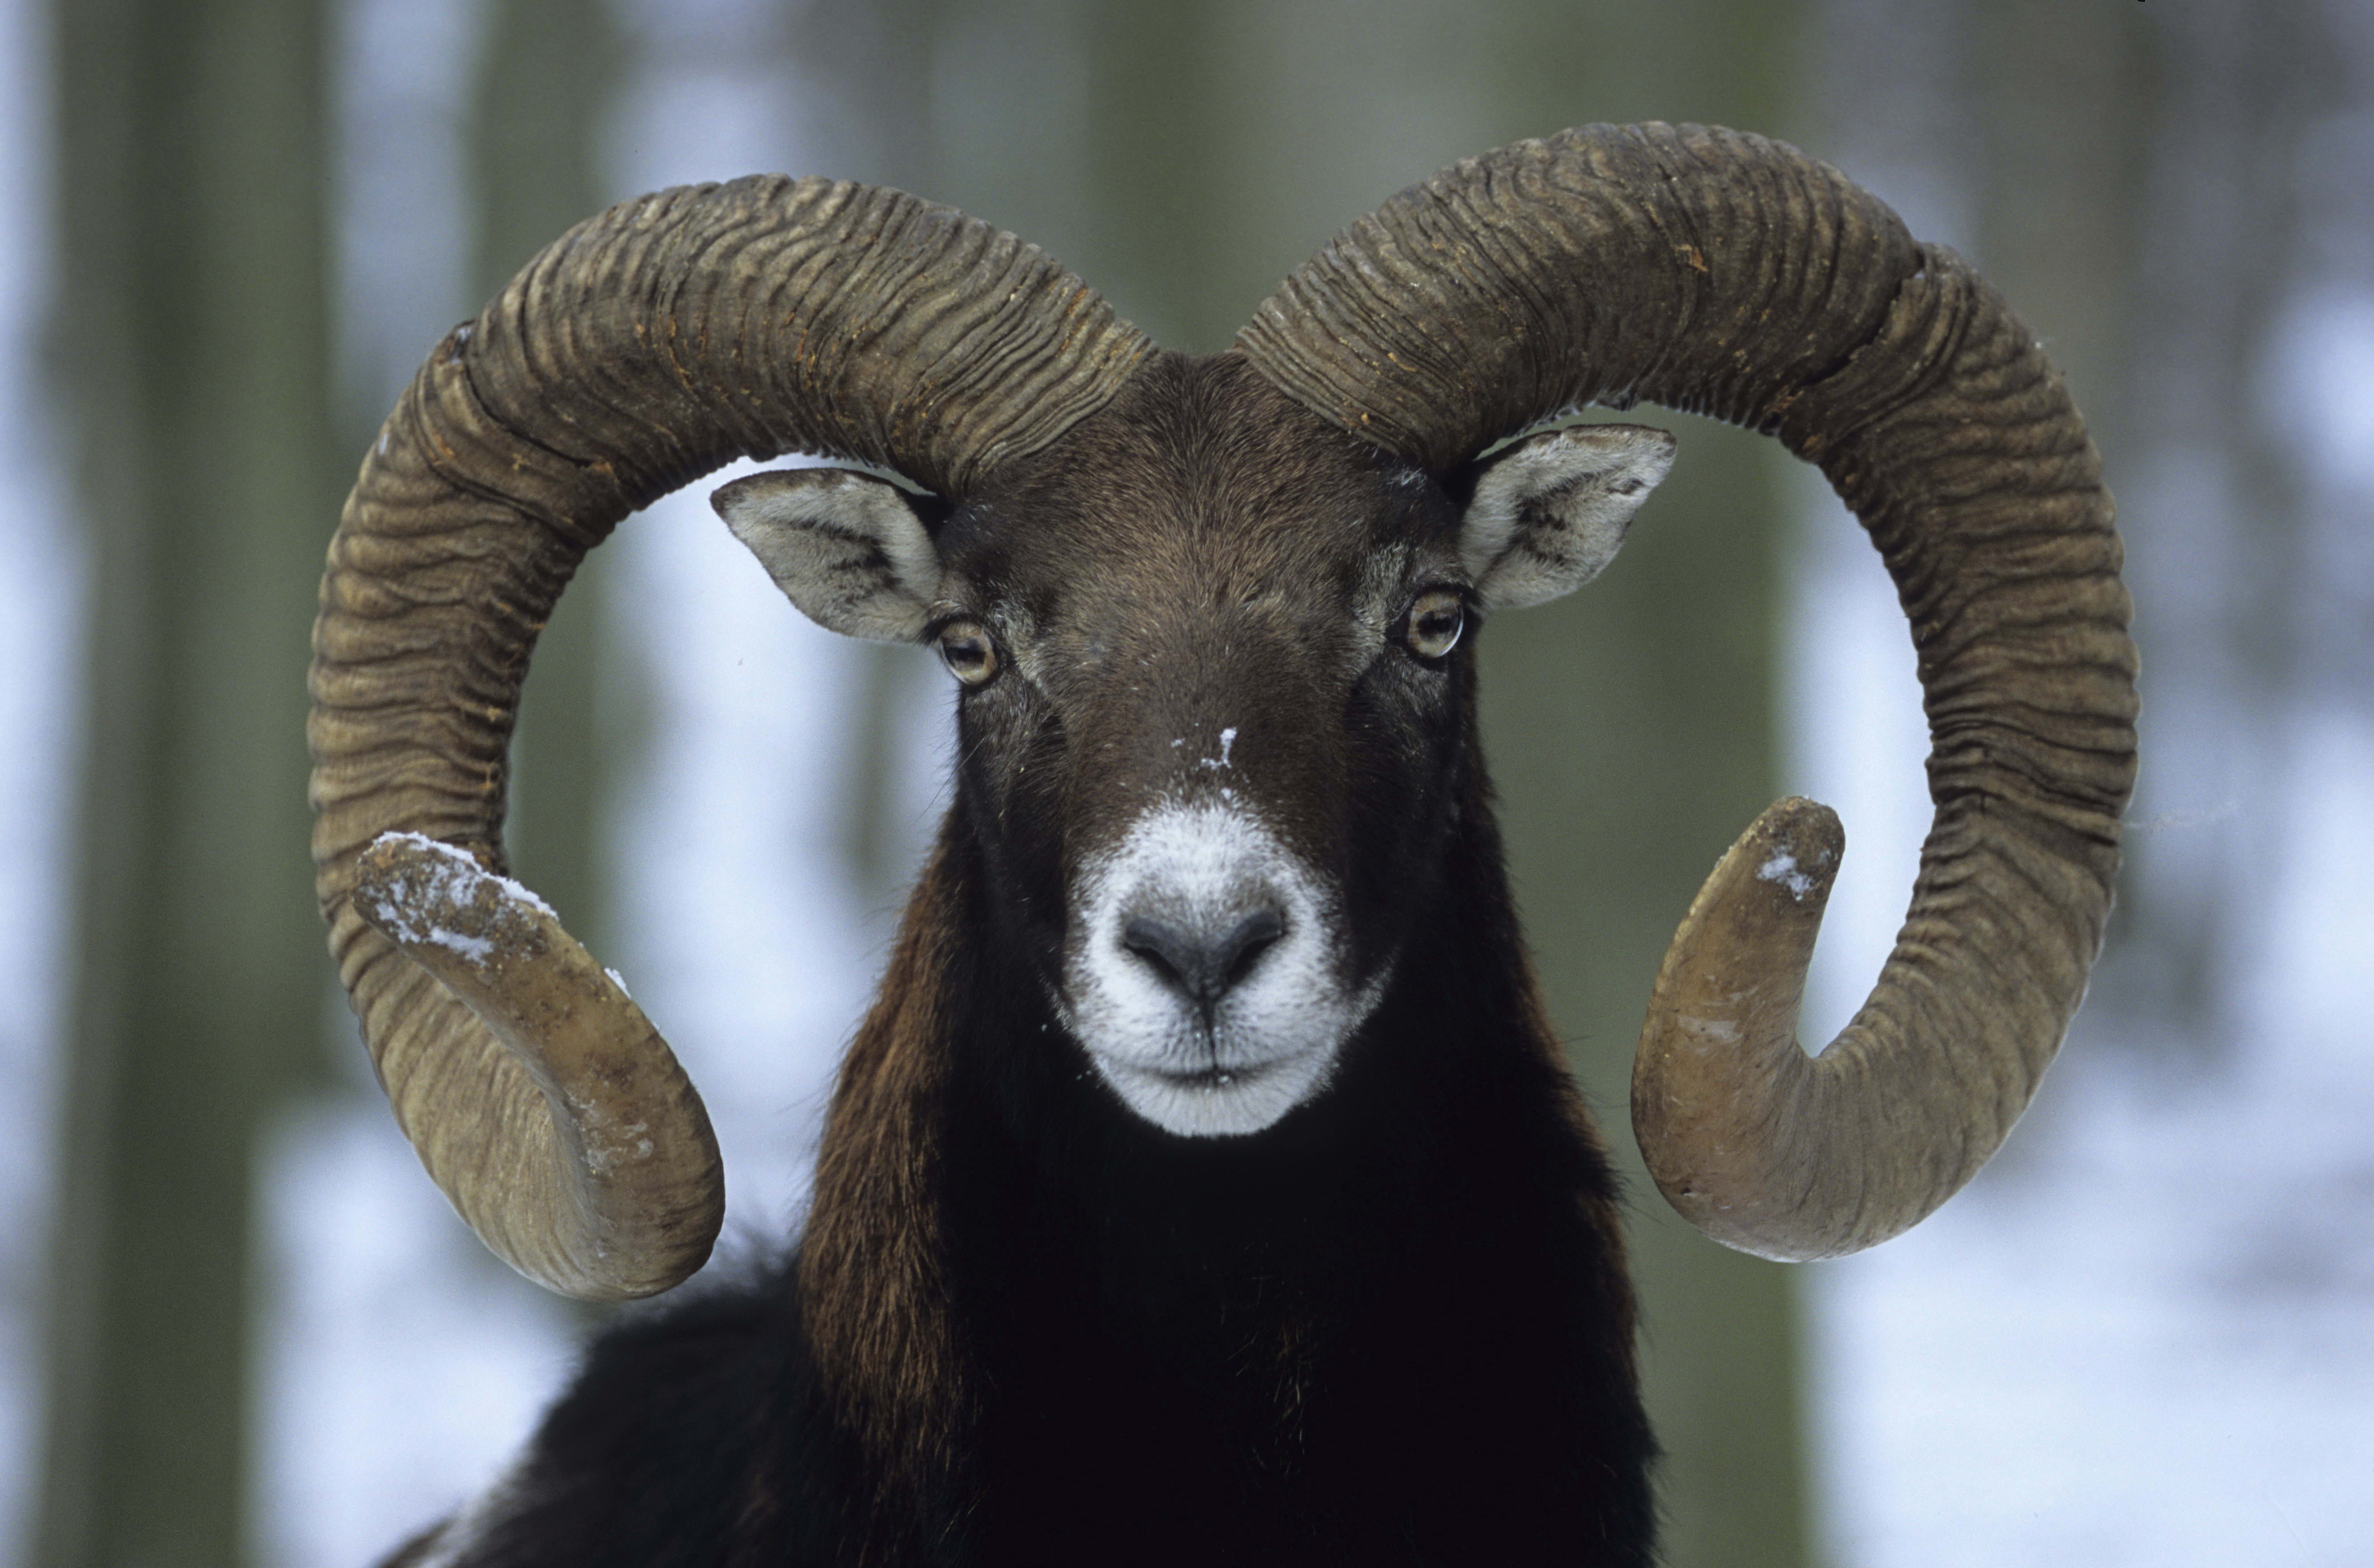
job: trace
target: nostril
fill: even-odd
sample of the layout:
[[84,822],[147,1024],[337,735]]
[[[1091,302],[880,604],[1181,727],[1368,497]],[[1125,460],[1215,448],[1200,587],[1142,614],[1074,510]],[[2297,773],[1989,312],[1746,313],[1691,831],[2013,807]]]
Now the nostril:
[[1203,949],[1188,931],[1176,925],[1148,917],[1132,917],[1123,926],[1122,945],[1153,966],[1167,982],[1200,999],[1208,983]]
[[1183,952],[1186,945],[1184,937],[1169,924],[1146,917],[1131,917],[1123,926],[1122,945],[1164,968],[1175,970],[1177,961],[1173,955]]
[[1228,924],[1170,921],[1146,915],[1133,916],[1123,923],[1121,944],[1153,967],[1162,978],[1207,1013],[1224,994],[1248,976],[1263,953],[1283,936],[1286,925],[1280,911],[1263,907]]
[[1283,935],[1284,919],[1276,910],[1264,908],[1248,916],[1223,938],[1218,951],[1224,988],[1235,986],[1248,975],[1262,954]]

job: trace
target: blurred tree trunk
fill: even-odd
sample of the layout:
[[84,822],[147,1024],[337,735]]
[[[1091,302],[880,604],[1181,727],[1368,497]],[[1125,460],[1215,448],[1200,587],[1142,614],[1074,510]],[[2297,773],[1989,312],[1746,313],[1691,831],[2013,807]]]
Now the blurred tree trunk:
[[1085,35],[1088,56],[1087,114],[1089,198],[1099,286],[1129,317],[1168,348],[1206,354],[1228,347],[1245,313],[1222,290],[1228,252],[1243,240],[1229,223],[1229,188],[1248,172],[1231,166],[1219,128],[1228,111],[1230,87],[1224,12],[1200,0],[1122,0],[1095,6]]
[[[1976,247],[1988,275],[2041,338],[2085,410],[2089,428],[2109,460],[2128,444],[2125,365],[2157,92],[2152,16],[2141,6],[2070,6],[2049,0],[1996,0],[1969,19],[1968,90],[1978,143]],[[2277,6],[2258,8],[2265,22],[2288,32],[2298,20],[2279,21]]]
[[1553,1017],[1627,1183],[1632,1265],[1642,1312],[1641,1364],[1651,1420],[1665,1454],[1659,1483],[1668,1568],[1792,1568],[1810,1560],[1798,1291],[1789,1269],[1719,1247],[1671,1211],[1639,1162],[1629,1126],[1629,1076],[1635,1044],[1663,947],[1713,860],[1775,793],[1770,655],[1775,629],[1778,534],[1786,502],[1770,457],[1736,431],[1645,408],[1639,416],[1681,436],[1682,456],[1609,572],[1569,601],[1496,621],[1486,642],[1485,722],[1521,904]]
[[[2298,457],[2235,373],[2263,363],[2288,292],[2298,286],[2316,214],[2299,150],[2344,111],[2339,50],[2306,0],[2164,9],[2054,6],[2046,0],[2004,0],[1969,28],[1978,257],[2067,375],[2121,502],[2143,660],[2145,766],[2135,815],[2148,821],[2159,803],[2280,797],[2288,690],[2301,673],[2299,641],[2314,626],[2308,509]],[[2215,832],[2130,836],[2119,911],[2076,1036],[2124,1039],[2203,1063],[2256,1033],[2231,985],[2262,943],[2266,885],[2288,827],[2280,812],[2244,812]],[[2039,1117],[2057,1117],[2061,1099],[2044,1096]]]
[[320,559],[341,486],[329,431],[322,148],[323,14],[312,0],[81,0],[55,6],[63,253],[53,352],[79,435],[82,503],[94,562],[81,799],[77,962],[50,1306],[46,1455],[31,1560],[50,1568],[147,1563],[207,1568],[243,1557],[254,1247],[253,1168],[260,1123],[316,1061],[326,973],[306,852],[303,672]]
[[[1642,1367],[1651,1419],[1666,1452],[1660,1482],[1668,1568],[1794,1568],[1811,1559],[1797,1282],[1792,1270],[1707,1242],[1670,1211],[1639,1164],[1629,1129],[1629,1065],[1663,949],[1714,859],[1777,792],[1773,660],[1780,613],[1778,560],[1787,511],[1786,458],[1770,441],[1706,422],[1645,409],[1634,415],[1681,436],[1679,462],[1607,575],[1566,602],[1495,622],[1485,643],[1485,721],[1522,905],[1552,1012],[1628,1182],[1634,1268],[1642,1306]],[[1698,120],[1786,135],[1799,20],[1794,6],[1707,0],[1657,6],[1529,3],[1509,6],[1492,69],[1499,140],[1592,120]]]
[[[471,149],[477,184],[476,259],[466,310],[475,312],[544,246],[609,203],[597,165],[597,134],[619,71],[620,46],[605,0],[489,0],[486,22],[488,46],[477,86]],[[516,872],[552,904],[576,935],[596,952],[610,951],[605,850],[601,824],[605,754],[597,690],[608,603],[609,556],[596,552],[539,638],[513,744],[514,807],[507,845]]]
[[[885,184],[962,206],[965,198],[948,189],[937,157],[934,68],[945,29],[958,8],[950,0],[810,0],[799,10],[794,46],[821,79],[865,85],[839,102],[833,123],[803,151],[817,161],[791,170]],[[842,866],[882,943],[887,943],[919,864],[917,825],[902,820],[898,797],[902,749],[915,732],[903,720],[920,704],[947,711],[946,686],[934,661],[901,645],[863,643],[851,648],[853,681],[834,816]]]

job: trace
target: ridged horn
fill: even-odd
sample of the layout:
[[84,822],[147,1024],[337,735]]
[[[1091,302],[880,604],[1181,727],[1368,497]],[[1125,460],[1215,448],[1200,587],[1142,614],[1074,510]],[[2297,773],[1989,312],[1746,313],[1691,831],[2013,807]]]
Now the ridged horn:
[[1776,804],[1717,867],[1667,954],[1635,1061],[1633,1121],[1651,1171],[1675,1207],[1717,1240],[1773,1258],[1831,1258],[1877,1243],[1918,1222],[1977,1173],[2022,1112],[2065,1031],[2101,942],[2134,765],[2135,665],[2111,504],[2080,415],[2029,333],[1992,290],[1947,251],[1914,242],[1885,205],[1794,148],[1718,128],[1653,125],[1582,128],[1460,162],[1348,228],[1287,281],[1239,336],[1239,346],[1275,385],[1325,418],[1439,473],[1463,464],[1492,440],[1584,404],[1653,401],[1768,432],[1821,468],[1880,549],[1911,623],[1932,734],[1933,820],[1905,926],[1864,1007],[1824,1053],[1809,1059],[1794,1041],[1796,1002],[1838,848],[1834,817],[1807,802]]
[[1081,283],[1032,247],[947,209],[886,189],[774,177],[659,192],[588,220],[537,256],[483,313],[441,343],[398,404],[364,463],[328,554],[311,677],[317,890],[342,977],[397,1119],[450,1201],[492,1249],[528,1277],[570,1296],[606,1300],[663,1291],[700,1267],[722,1220],[723,1189],[715,1144],[697,1094],[650,1022],[535,898],[501,878],[507,744],[535,638],[583,555],[629,513],[729,460],[800,451],[877,463],[954,497],[1005,461],[1040,450],[1107,401],[1151,346]]

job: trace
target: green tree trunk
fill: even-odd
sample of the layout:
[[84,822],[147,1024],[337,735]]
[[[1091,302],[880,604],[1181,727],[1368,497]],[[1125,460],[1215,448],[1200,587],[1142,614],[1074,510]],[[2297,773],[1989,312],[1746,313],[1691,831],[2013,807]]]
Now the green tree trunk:
[[[596,162],[596,136],[620,66],[620,46],[604,0],[492,0],[487,17],[488,46],[476,97],[472,147],[477,186],[476,262],[464,312],[474,312],[544,246],[609,202]],[[612,562],[597,552],[539,638],[512,752],[516,802],[506,842],[517,873],[553,905],[572,930],[596,952],[608,951],[608,882],[601,825],[605,757],[597,694]]]
[[[1811,1556],[1796,1279],[1789,1270],[1709,1243],[1670,1211],[1639,1164],[1628,1128],[1630,1060],[1663,949],[1714,859],[1777,792],[1772,658],[1779,627],[1778,557],[1786,515],[1785,456],[1762,438],[1655,409],[1633,416],[1676,430],[1680,459],[1608,574],[1569,600],[1493,625],[1485,648],[1486,737],[1500,785],[1518,891],[1550,1003],[1586,1090],[1630,1179],[1633,1262],[1642,1306],[1642,1365],[1651,1417],[1666,1453],[1660,1487],[1670,1568],[1796,1568]],[[1785,135],[1796,7],[1745,0],[1689,0],[1663,6],[1530,3],[1509,6],[1493,68],[1496,140],[1592,120],[1698,120]]]
[[1717,856],[1773,795],[1770,646],[1774,637],[1777,537],[1783,499],[1769,457],[1734,431],[1646,409],[1643,417],[1679,433],[1683,454],[1608,573],[1570,600],[1495,622],[1485,645],[1485,720],[1520,897],[1553,1016],[1628,1184],[1631,1257],[1642,1310],[1641,1363],[1652,1422],[1666,1453],[1659,1478],[1671,1568],[1792,1568],[1809,1557],[1796,1292],[1790,1270],[1710,1243],[1671,1211],[1639,1164],[1629,1130],[1629,1063],[1664,942]]
[[45,1465],[30,1560],[50,1568],[148,1563],[206,1568],[242,1559],[253,1283],[253,1163],[259,1125],[317,1059],[325,974],[306,851],[303,669],[319,561],[340,487],[328,432],[321,116],[323,17],[312,0],[81,0],[56,6],[63,254],[53,354],[81,445],[81,497],[94,567],[82,773],[76,960],[50,1309]]

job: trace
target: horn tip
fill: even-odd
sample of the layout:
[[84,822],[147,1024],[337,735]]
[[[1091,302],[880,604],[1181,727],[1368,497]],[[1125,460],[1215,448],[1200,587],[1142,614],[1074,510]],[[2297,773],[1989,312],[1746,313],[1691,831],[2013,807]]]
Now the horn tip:
[[1808,905],[1817,919],[1840,865],[1844,848],[1843,825],[1835,811],[1825,804],[1804,797],[1789,796],[1775,802],[1751,825],[1724,860],[1754,863],[1753,880],[1770,884],[1798,905]]
[[1835,811],[1803,797],[1787,797],[1768,807],[1725,852],[1699,891],[1668,949],[1644,1023],[1631,1085],[1634,1129],[1645,1163],[1667,1199],[1698,1229],[1733,1247],[1777,1259],[1820,1256],[1821,1242],[1808,1252],[1777,1206],[1786,1158],[1775,1135],[1812,1063],[1796,1043],[1795,1024],[1808,962],[1843,850],[1843,830]]

